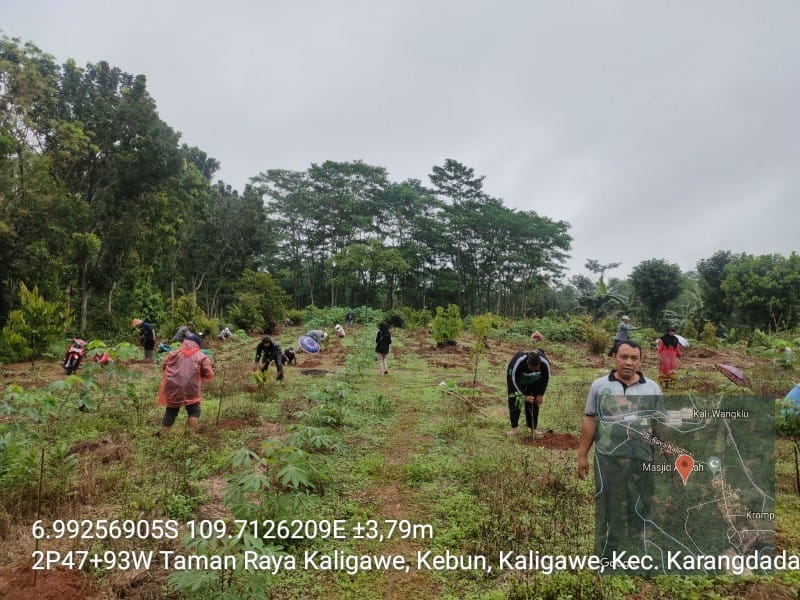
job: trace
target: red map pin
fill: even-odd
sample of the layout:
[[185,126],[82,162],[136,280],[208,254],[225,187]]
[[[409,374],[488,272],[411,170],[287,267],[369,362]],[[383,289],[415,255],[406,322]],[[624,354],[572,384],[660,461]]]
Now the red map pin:
[[694,464],[694,460],[691,456],[686,454],[681,454],[683,455],[678,456],[675,463],[676,468],[682,478],[684,486],[685,486],[689,475],[691,474]]

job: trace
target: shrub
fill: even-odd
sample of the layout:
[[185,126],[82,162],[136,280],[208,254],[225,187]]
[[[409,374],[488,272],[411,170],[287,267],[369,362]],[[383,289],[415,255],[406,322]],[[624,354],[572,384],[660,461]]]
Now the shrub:
[[415,310],[405,307],[401,309],[404,313],[406,317],[406,328],[413,330],[417,330],[426,327],[431,320],[432,316],[430,311],[426,309]]
[[563,342],[574,341],[584,341],[583,333],[585,325],[590,322],[590,318],[586,316],[578,316],[572,315],[565,320],[549,317],[544,317],[534,320],[531,325],[531,329],[528,334],[535,330],[540,332],[547,340]]
[[[333,327],[334,324],[345,324],[346,314],[348,309],[341,307],[320,308],[314,305],[310,305],[304,309],[304,316],[302,320],[308,329],[325,329]],[[353,310],[357,320],[359,320],[359,310]],[[361,315],[364,315],[362,310]]]
[[301,325],[305,322],[305,312],[301,310],[295,309],[291,309],[287,311],[287,318],[292,324],[296,326]]
[[238,281],[234,304],[230,312],[230,317],[239,328],[250,329],[273,333],[277,324],[284,322],[286,315],[286,307],[290,301],[288,294],[283,290],[269,273],[257,272],[246,269]]
[[777,433],[784,436],[795,438],[800,438],[800,413],[792,400],[779,400],[775,400],[776,406],[776,419],[775,421]]
[[255,329],[257,324],[261,321],[258,308],[258,294],[252,293],[238,293],[236,300],[229,312],[229,317],[236,327],[246,330]]
[[394,328],[404,328],[406,324],[406,314],[399,310],[391,310],[384,313],[383,321],[387,323]]
[[584,340],[588,345],[591,353],[597,355],[603,354],[611,346],[611,335],[601,327],[588,323],[584,326],[583,337],[584,335]]
[[700,337],[701,341],[711,347],[717,347],[716,327],[709,321],[707,321],[704,326]]
[[[132,317],[142,318],[150,323],[163,323],[166,315],[165,302],[163,296],[156,286],[146,280],[142,280],[137,282],[132,294],[132,304],[129,308],[133,311]],[[130,318],[126,318],[126,323],[130,323]]]
[[435,480],[438,474],[436,465],[432,464],[428,457],[411,454],[409,457],[409,462],[403,466],[403,474],[405,483],[411,487],[420,487],[422,484],[431,482]]
[[34,361],[41,357],[50,345],[63,337],[69,318],[63,307],[58,304],[49,302],[39,295],[37,286],[30,290],[21,281],[19,295],[21,308],[10,313],[0,339],[0,349],[5,358],[28,360]]
[[664,332],[658,332],[654,329],[649,327],[642,327],[637,331],[633,332],[630,337],[639,343],[645,348],[649,347],[653,341],[662,336]]
[[184,325],[188,322],[193,322],[195,326],[194,331],[197,333],[210,334],[214,332],[214,325],[197,303],[195,294],[189,294],[177,297],[169,303],[169,309],[165,320],[161,329],[161,338],[168,340],[172,338],[177,328]]
[[432,331],[432,335],[437,343],[443,343],[451,340],[455,340],[461,332],[463,326],[458,305],[451,304],[445,310],[441,307],[436,307],[436,315],[433,320]]

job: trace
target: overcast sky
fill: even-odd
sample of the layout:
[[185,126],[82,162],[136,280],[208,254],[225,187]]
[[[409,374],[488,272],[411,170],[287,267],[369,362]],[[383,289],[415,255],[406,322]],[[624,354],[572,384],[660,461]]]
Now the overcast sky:
[[570,222],[574,240],[569,270],[580,273],[587,258],[624,264],[610,276],[623,276],[644,259],[663,258],[687,270],[716,251],[788,254],[800,245],[800,2],[553,2],[514,0],[407,0],[391,2],[345,0],[229,1],[0,0],[0,27],[7,36],[30,40],[61,62],[73,57],[80,65],[104,60],[132,74],[144,74],[163,120],[222,164],[218,177],[241,191],[250,177],[271,168],[306,170],[313,162],[358,160],[387,168],[392,182],[415,178],[427,183],[431,168],[452,157],[485,176],[484,190],[511,207]]

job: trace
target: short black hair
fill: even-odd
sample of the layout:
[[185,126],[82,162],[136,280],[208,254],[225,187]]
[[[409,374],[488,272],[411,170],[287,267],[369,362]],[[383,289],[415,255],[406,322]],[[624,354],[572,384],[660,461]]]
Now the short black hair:
[[542,361],[541,360],[541,353],[537,350],[533,350],[527,354],[527,363],[529,367],[535,367],[540,365]]
[[618,343],[616,351],[618,352],[620,347],[624,345],[627,345],[635,349],[639,350],[640,357],[643,356],[643,350],[641,345],[637,342],[633,340],[623,340]]

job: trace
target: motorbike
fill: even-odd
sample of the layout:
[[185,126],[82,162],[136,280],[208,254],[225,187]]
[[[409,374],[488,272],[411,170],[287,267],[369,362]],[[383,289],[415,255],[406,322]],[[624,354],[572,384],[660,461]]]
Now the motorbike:
[[71,343],[67,351],[62,365],[67,375],[73,374],[79,367],[82,360],[86,353],[86,349],[88,342],[79,338],[71,338]]
[[[87,351],[88,342],[79,338],[71,338],[70,341],[71,342],[64,359],[63,365],[66,375],[70,375],[77,371]],[[100,354],[96,354],[92,360],[104,368],[111,360],[107,351]]]

